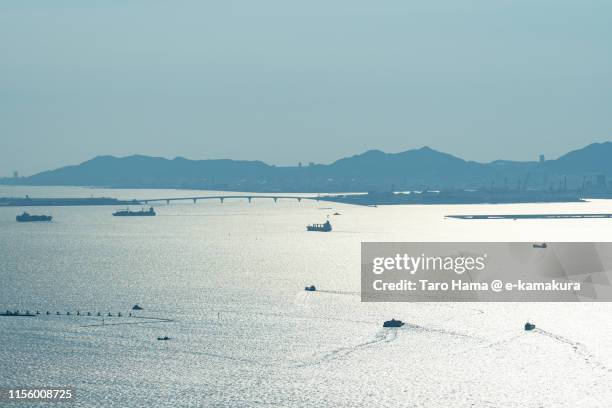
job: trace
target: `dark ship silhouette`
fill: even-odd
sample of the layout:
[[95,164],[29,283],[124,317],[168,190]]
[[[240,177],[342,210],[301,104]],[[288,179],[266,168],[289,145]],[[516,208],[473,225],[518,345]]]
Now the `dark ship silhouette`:
[[309,225],[306,227],[307,231],[311,231],[328,232],[332,231],[332,227],[329,221],[329,220],[322,224],[315,224]]
[[392,320],[386,321],[383,323],[383,327],[400,327],[404,325],[405,323],[400,320],[390,319]]
[[16,216],[16,221],[19,222],[38,222],[45,221],[47,222],[52,220],[52,216],[42,215],[32,215],[26,212],[23,213],[23,214]]
[[155,216],[156,214],[152,206],[147,210],[142,209],[138,211],[132,211],[128,209],[130,208],[123,210],[118,210],[111,215],[116,216]]

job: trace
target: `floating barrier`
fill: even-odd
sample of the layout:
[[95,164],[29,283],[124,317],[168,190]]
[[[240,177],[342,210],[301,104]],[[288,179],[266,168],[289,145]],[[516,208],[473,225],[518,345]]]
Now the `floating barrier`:
[[[101,311],[95,312],[81,312],[79,308],[75,313],[71,311],[61,312],[58,310],[53,313],[49,310],[45,310],[44,313],[47,317],[53,314],[56,316],[89,317],[109,317],[124,318],[128,317],[134,319],[147,319],[147,321],[141,321],[128,323],[126,322],[108,323],[88,325],[83,327],[107,325],[128,324],[154,323],[165,322],[170,322],[174,320],[170,319],[154,317],[137,316],[137,313],[128,312],[127,316],[124,312],[113,313],[109,311],[103,314]],[[28,310],[22,312],[18,310],[7,310],[4,312],[0,313],[0,316],[21,317],[33,317],[41,315],[41,311],[37,309],[34,314]],[[137,308],[132,308],[132,310],[143,310],[139,307]]]
[[7,310],[3,313],[0,313],[0,316],[4,316],[23,317],[33,317],[36,316],[28,311],[27,311],[24,313],[22,313],[18,310],[13,311]]

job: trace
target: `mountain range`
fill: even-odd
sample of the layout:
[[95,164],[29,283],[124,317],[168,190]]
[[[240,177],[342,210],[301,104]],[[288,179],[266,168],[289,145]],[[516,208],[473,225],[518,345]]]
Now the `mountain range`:
[[378,191],[422,189],[476,189],[483,188],[526,189],[552,189],[607,188],[606,178],[612,177],[612,142],[591,144],[552,160],[526,162],[501,160],[485,163],[470,161],[426,147],[397,153],[386,153],[379,150],[372,150],[350,157],[340,159],[328,165],[312,164],[307,166],[279,167],[259,161],[213,160],[191,160],[180,157],[169,159],[139,155],[123,157],[99,156],[79,164],[46,171],[26,177],[0,179],[2,184],[37,185],[91,186],[126,188],[181,188],[238,191],[286,191],[319,192]]

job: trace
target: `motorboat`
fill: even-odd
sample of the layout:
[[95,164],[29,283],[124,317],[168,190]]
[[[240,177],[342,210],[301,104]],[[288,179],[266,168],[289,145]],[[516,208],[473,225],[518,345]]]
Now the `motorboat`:
[[400,327],[404,325],[405,323],[400,320],[391,319],[391,320],[386,321],[383,323],[383,327]]
[[525,322],[524,329],[526,331],[530,331],[535,329],[536,327],[536,325],[532,323],[528,322],[526,324]]

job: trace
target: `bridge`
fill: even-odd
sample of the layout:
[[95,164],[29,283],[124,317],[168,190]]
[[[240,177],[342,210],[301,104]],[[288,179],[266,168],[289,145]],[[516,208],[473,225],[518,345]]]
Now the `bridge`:
[[220,200],[221,203],[228,199],[247,199],[249,203],[256,199],[271,199],[276,202],[281,199],[297,200],[299,203],[302,200],[312,200],[319,201],[328,197],[333,197],[333,195],[329,195],[323,196],[319,195],[315,196],[303,196],[281,195],[218,195],[216,196],[205,196],[185,197],[163,198],[144,199],[138,200],[142,203],[147,204],[158,202],[165,202],[169,204],[174,201],[192,201],[195,205],[197,201],[210,200]]

